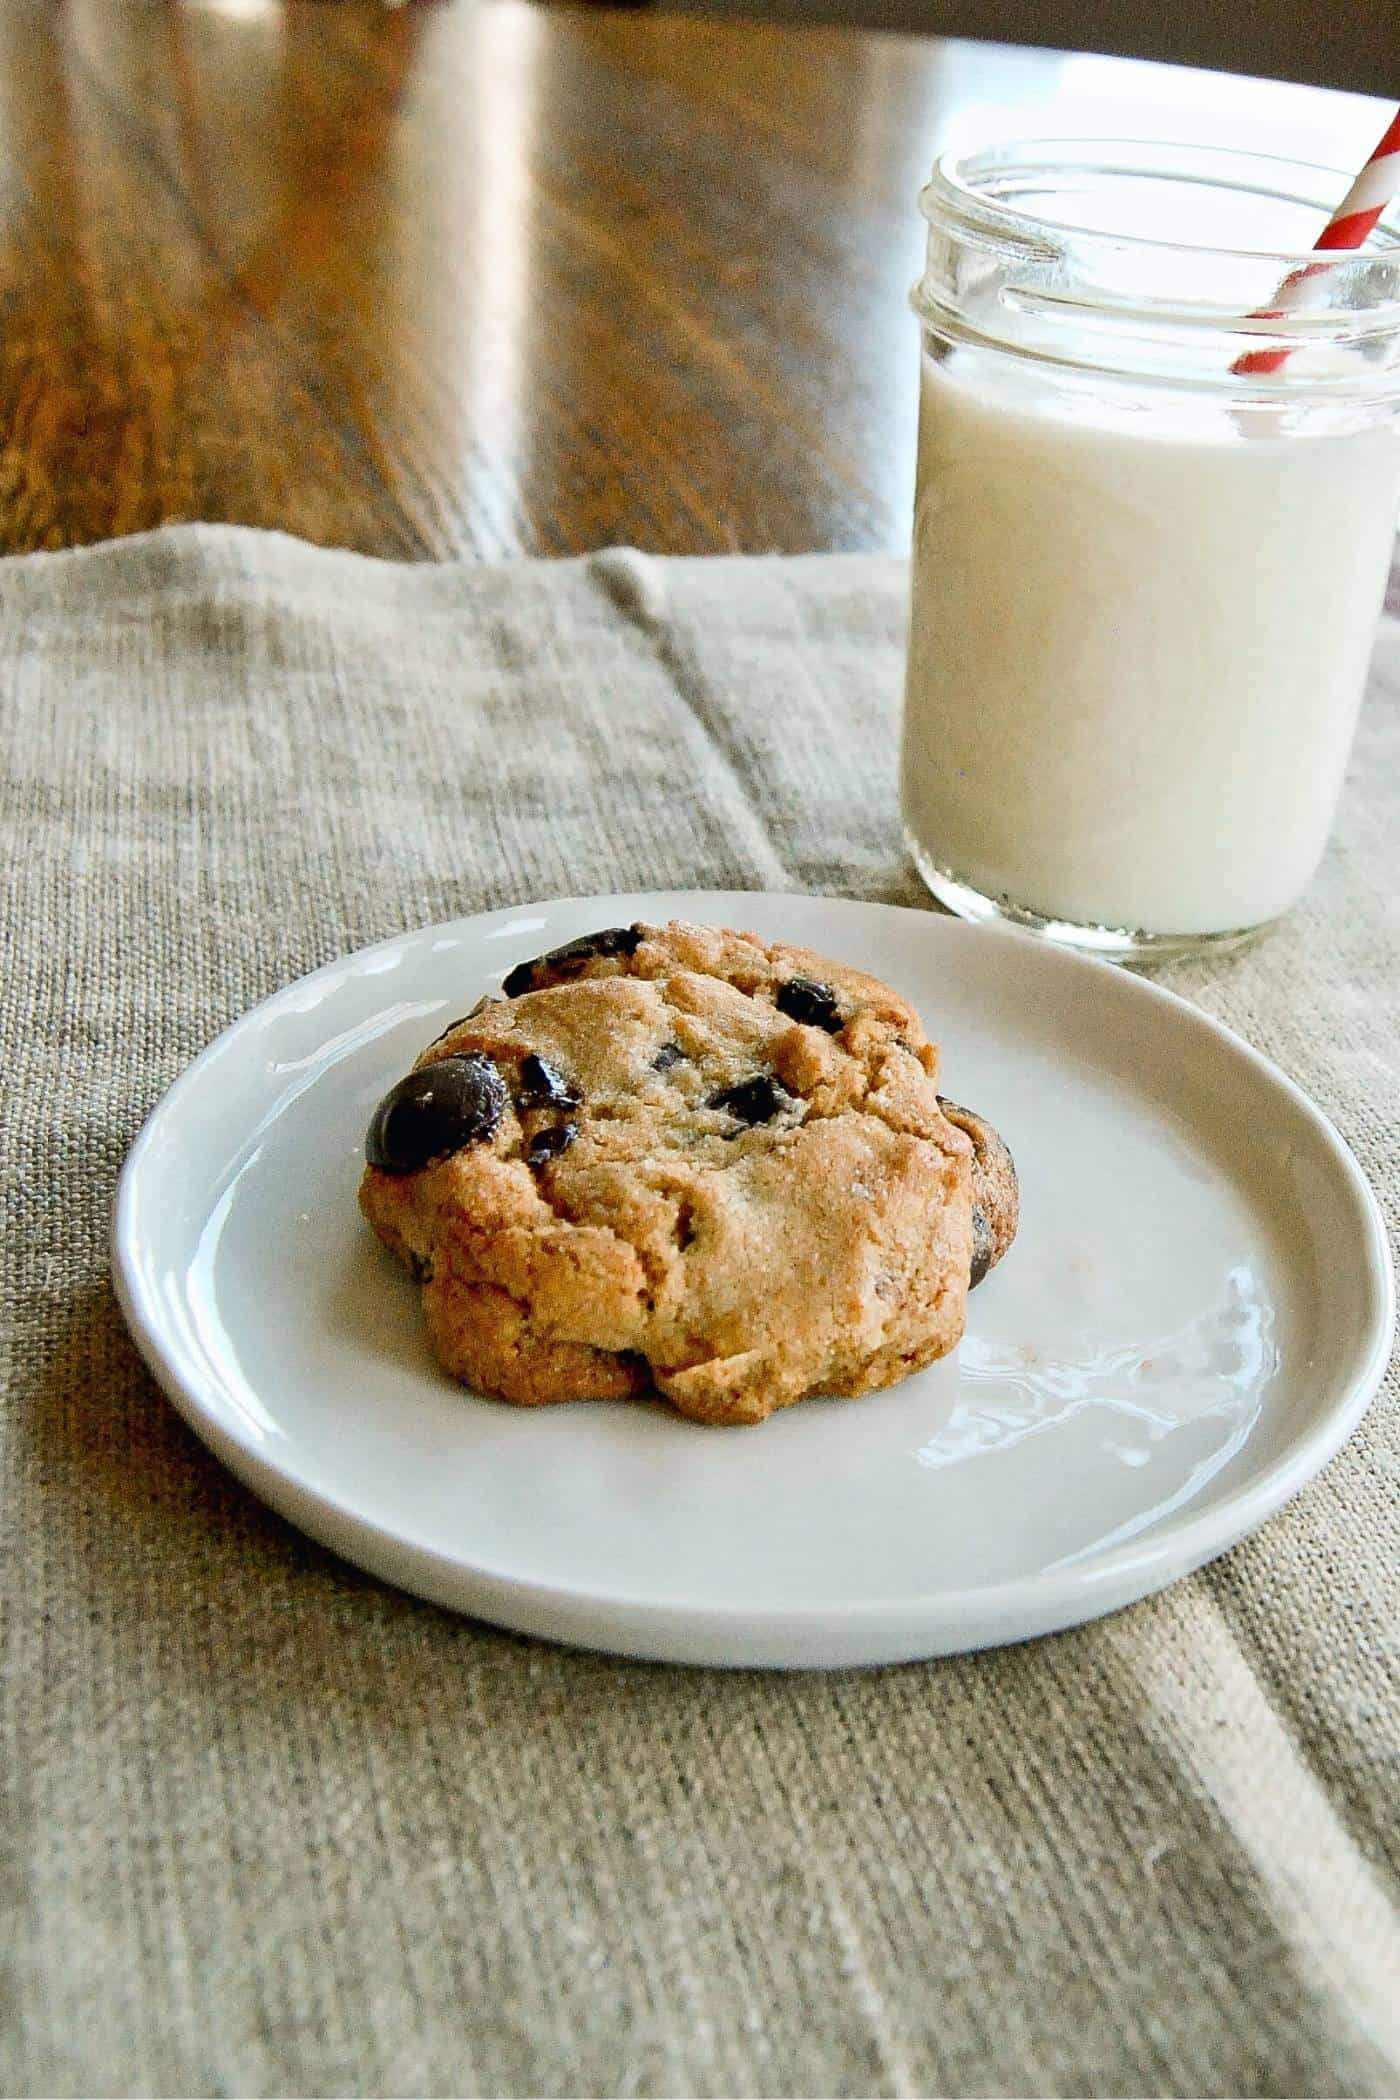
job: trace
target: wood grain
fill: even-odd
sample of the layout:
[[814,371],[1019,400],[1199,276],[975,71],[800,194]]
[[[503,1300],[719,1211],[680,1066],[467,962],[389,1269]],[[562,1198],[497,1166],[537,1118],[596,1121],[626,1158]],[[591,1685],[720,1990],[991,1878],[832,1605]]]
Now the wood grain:
[[681,551],[901,546],[906,538],[912,455],[914,333],[904,300],[920,248],[913,198],[937,141],[960,111],[1053,105],[1062,61],[1052,54],[601,9],[541,9],[513,0],[386,8],[374,0],[208,0],[205,6],[13,3],[0,12],[0,550],[58,547],[188,517],[244,521],[395,557],[573,551],[616,540]]

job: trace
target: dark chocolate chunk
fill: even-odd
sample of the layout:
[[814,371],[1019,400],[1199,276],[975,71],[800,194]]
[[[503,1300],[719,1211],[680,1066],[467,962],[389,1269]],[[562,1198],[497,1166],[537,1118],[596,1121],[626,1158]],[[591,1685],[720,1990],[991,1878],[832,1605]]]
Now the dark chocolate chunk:
[[409,1174],[470,1144],[488,1140],[498,1128],[507,1100],[505,1085],[494,1063],[480,1054],[447,1057],[407,1074],[381,1101],[370,1123],[364,1148],[369,1165],[391,1174]]
[[973,1240],[969,1287],[975,1287],[1004,1255],[1016,1235],[1019,1209],[1019,1193],[1016,1169],[1009,1150],[997,1130],[982,1117],[941,1095],[938,1104],[949,1121],[972,1139],[973,1153],[971,1183]]
[[566,978],[579,973],[594,958],[618,956],[631,957],[640,945],[643,934],[638,926],[608,928],[578,938],[540,956],[515,966],[503,980],[502,990],[508,998],[536,988],[537,978]]
[[832,987],[820,981],[798,976],[787,980],[778,987],[775,1000],[778,1010],[796,1022],[817,1027],[834,1034],[844,1025],[836,993]]
[[742,1123],[751,1126],[768,1121],[794,1105],[794,1097],[772,1075],[760,1075],[719,1092],[709,1098],[706,1106],[726,1111]]
[[677,1043],[665,1043],[658,1051],[652,1061],[652,1069],[658,1072],[665,1072],[685,1059],[685,1053]]
[[985,1277],[993,1264],[997,1252],[995,1236],[989,1221],[980,1205],[974,1204],[971,1211],[972,1231],[972,1253],[969,1282],[969,1288],[975,1288]]
[[581,1097],[554,1065],[534,1052],[526,1055],[520,1063],[516,1098],[519,1106],[526,1109],[576,1106]]
[[538,1168],[557,1158],[571,1145],[578,1135],[578,1125],[571,1121],[541,1130],[530,1140],[525,1153],[526,1162],[533,1168]]

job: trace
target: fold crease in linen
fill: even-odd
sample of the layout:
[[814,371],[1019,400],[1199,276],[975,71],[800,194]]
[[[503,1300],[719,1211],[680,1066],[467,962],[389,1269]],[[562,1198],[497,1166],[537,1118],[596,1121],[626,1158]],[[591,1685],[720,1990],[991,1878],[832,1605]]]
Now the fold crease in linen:
[[[399,567],[230,528],[181,527],[101,548],[0,562],[5,918],[0,1294],[7,1639],[3,1688],[7,1993],[0,2084],[22,2092],[1381,2093],[1399,2084],[1400,1430],[1394,1374],[1348,1448],[1292,1506],[1228,1557],[1121,1616],[1024,1649],[863,1674],[788,1677],[667,1670],[559,1651],[451,1617],[362,1578],[267,1514],[200,1449],[144,1375],[106,1284],[106,1222],[117,1171],[141,1120],[188,1059],[258,997],[343,951],[415,924],[538,896],[666,886],[783,887],[921,903],[899,845],[894,754],[906,582],[902,564],[873,557],[659,561],[624,549],[553,565]],[[1394,1219],[1400,1190],[1400,620],[1385,622],[1336,838],[1304,906],[1256,949],[1167,979],[1277,1059],[1338,1121]]]

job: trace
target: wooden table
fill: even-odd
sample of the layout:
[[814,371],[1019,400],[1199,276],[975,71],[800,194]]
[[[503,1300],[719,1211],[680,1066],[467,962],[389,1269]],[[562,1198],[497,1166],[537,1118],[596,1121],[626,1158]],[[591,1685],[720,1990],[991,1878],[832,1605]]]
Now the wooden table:
[[914,327],[904,301],[921,245],[914,197],[936,147],[1016,131],[1125,131],[1276,144],[1342,165],[1359,162],[1380,130],[1380,106],[1354,97],[1010,47],[479,0],[392,9],[363,0],[210,0],[203,6],[16,0],[0,12],[1,552],[61,546],[191,517],[251,522],[395,557],[566,552],[616,540],[685,551],[897,547],[905,541],[912,454]]

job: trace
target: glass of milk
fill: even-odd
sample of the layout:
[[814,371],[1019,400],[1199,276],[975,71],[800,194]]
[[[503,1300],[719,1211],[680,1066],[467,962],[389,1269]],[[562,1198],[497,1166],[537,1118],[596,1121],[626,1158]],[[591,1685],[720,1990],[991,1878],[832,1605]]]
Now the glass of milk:
[[[1363,251],[1326,258],[1286,313],[1259,320],[1310,247],[1348,179],[1298,164],[1209,149],[1050,141],[942,159],[920,201],[929,229],[926,271],[914,294],[924,349],[903,759],[903,806],[908,844],[934,895],[965,917],[1006,920],[1123,960],[1176,954],[1235,943],[1287,910],[1311,879],[1326,845],[1353,735],[1400,514],[1400,226],[1391,214]],[[1289,351],[1275,372],[1247,377],[1231,369],[1244,352],[1273,346]]]

